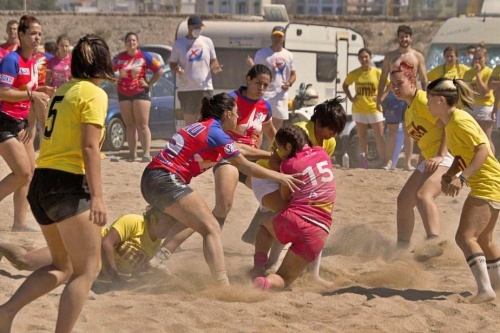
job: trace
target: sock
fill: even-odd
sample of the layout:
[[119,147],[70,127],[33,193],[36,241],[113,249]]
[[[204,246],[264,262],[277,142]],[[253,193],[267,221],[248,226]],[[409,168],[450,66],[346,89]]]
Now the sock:
[[393,153],[392,160],[391,169],[395,169],[397,167],[397,163],[399,159],[399,156],[402,150],[404,142],[404,138],[403,129],[401,124],[399,124],[398,133],[397,132],[395,147]]
[[220,226],[221,230],[222,230],[223,227],[226,219],[226,217],[218,217],[214,215],[214,216],[218,222]]
[[265,277],[258,277],[253,281],[253,285],[254,287],[263,291],[266,291],[270,289],[270,281]]
[[263,252],[256,252],[254,255],[254,266],[257,267],[264,267],[268,259],[268,257],[267,253]]
[[214,277],[217,283],[221,286],[230,286],[226,271],[221,271],[213,274]]
[[488,274],[489,276],[492,288],[496,290],[500,290],[500,258],[495,259],[486,261],[487,265]]
[[476,281],[478,289],[478,293],[482,293],[488,290],[492,290],[489,277],[487,269],[486,259],[484,253],[477,253],[470,256],[466,259]]
[[155,256],[159,259],[163,261],[163,260],[167,260],[171,257],[172,253],[166,248],[165,247],[161,247]]

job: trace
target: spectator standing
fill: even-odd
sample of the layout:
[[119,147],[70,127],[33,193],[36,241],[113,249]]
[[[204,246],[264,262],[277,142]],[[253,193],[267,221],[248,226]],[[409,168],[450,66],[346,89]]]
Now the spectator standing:
[[[382,72],[379,83],[377,95],[377,109],[383,110],[388,130],[386,140],[386,154],[387,162],[386,169],[394,169],[402,146],[396,147],[396,140],[399,128],[404,119],[404,116],[407,106],[404,100],[398,100],[390,90],[385,88],[386,81],[393,65],[399,60],[405,60],[411,63],[418,74],[421,82],[421,86],[425,89],[427,82],[425,63],[423,55],[411,47],[412,37],[412,28],[406,25],[400,25],[397,30],[397,35],[399,43],[398,48],[387,53],[385,55],[382,67]],[[411,159],[414,142],[403,125],[405,161],[405,170],[414,170],[411,164]],[[395,160],[390,158],[396,156]]]
[[250,67],[254,64],[263,64],[268,66],[273,72],[273,79],[263,97],[271,104],[272,110],[272,119],[274,127],[278,130],[282,125],[284,120],[288,119],[288,91],[296,80],[295,65],[293,55],[291,52],[284,48],[285,36],[285,28],[281,26],[275,26],[272,31],[272,37],[271,35],[272,45],[269,47],[265,47],[257,51],[253,60],[247,56],[247,63]]
[[[113,62],[114,70],[119,72],[118,91],[118,97],[121,113],[126,126],[126,135],[130,154],[127,161],[135,161],[137,158],[137,134],[143,150],[142,162],[150,162],[151,158],[150,154],[151,136],[149,125],[149,119],[151,103],[151,98],[149,92],[150,89],[163,73],[160,63],[148,52],[140,50],[137,33],[129,32],[125,37],[126,51],[119,54],[114,57]],[[154,72],[151,78],[147,81],[146,72],[148,69]]]
[[179,123],[177,129],[195,122],[199,119],[200,113],[201,99],[204,97],[211,97],[213,94],[213,88],[211,71],[215,74],[222,72],[222,68],[217,59],[214,44],[210,38],[201,35],[201,31],[204,26],[200,16],[193,15],[188,18],[188,32],[186,36],[178,38],[173,45],[169,65],[172,72],[176,74],[176,80],[178,91],[178,96],[185,124]]
[[7,41],[4,43],[0,45],[0,48],[5,50],[8,52],[12,52],[16,50],[20,46],[20,42],[18,34],[18,30],[19,24],[16,20],[10,20],[7,24],[6,30],[7,36]]
[[[57,39],[57,52],[52,58],[47,61],[47,67],[45,80],[45,84],[52,87],[57,88],[63,84],[71,79],[71,61],[70,40],[68,36],[64,35],[60,35]],[[46,49],[47,53],[45,54],[50,54]]]

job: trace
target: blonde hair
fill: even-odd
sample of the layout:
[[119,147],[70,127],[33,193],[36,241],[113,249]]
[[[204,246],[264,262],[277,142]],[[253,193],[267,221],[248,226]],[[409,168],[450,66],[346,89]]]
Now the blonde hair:
[[452,79],[440,78],[433,81],[427,86],[427,91],[433,94],[441,96],[445,98],[447,105],[452,106],[456,106],[460,108],[471,108],[474,102],[475,97],[475,93],[468,83],[460,79]]

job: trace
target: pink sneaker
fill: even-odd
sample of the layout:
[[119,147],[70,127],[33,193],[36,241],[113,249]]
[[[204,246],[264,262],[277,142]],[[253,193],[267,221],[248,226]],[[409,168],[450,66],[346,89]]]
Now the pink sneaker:
[[264,291],[268,291],[270,288],[270,281],[265,277],[257,277],[257,278],[253,280],[253,286],[258,289]]

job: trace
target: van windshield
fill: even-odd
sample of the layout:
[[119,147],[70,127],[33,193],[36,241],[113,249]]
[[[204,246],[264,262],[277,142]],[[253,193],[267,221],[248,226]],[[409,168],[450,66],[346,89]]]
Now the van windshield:
[[[426,56],[426,65],[427,71],[431,70],[437,66],[444,64],[443,50],[450,44],[432,44],[429,49]],[[500,45],[495,45],[489,46],[485,45],[488,51],[488,55],[487,66],[493,68],[498,65],[500,65]],[[469,44],[462,44],[460,45],[454,45],[457,49],[459,54],[458,58],[460,63],[471,67],[471,59],[466,56],[466,49]]]

